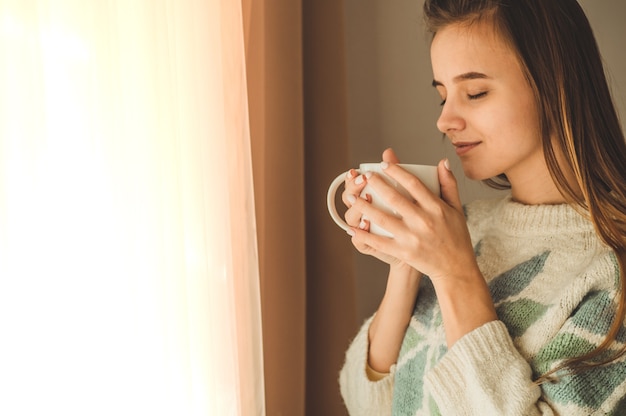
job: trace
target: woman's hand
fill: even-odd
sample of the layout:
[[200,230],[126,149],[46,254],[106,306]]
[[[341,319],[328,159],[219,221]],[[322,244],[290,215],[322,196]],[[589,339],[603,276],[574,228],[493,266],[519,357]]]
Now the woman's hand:
[[408,200],[385,182],[381,177],[374,175],[368,179],[368,183],[375,189],[376,193],[390,204],[400,216],[399,218],[381,211],[362,198],[357,199],[350,210],[365,216],[375,223],[393,234],[393,238],[374,235],[359,229],[354,230],[353,242],[360,250],[397,259],[428,275],[432,280],[461,278],[478,270],[458,191],[457,184],[453,174],[447,167],[447,161],[439,162],[438,173],[441,189],[441,198],[433,193],[417,178],[396,164],[385,161],[385,173],[402,185],[416,202]]
[[[342,200],[348,208],[345,214],[345,218],[346,222],[350,227],[364,231],[369,232],[370,221],[362,219],[363,213],[354,205],[359,196],[363,190],[369,178],[364,174],[359,174],[353,169],[351,169],[345,182],[345,189],[342,195]],[[363,254],[370,255],[388,264],[393,267],[404,268],[410,268],[403,262],[391,255],[376,250],[366,244],[360,243],[353,238],[352,242],[357,250]],[[392,149],[388,149],[383,152],[383,161],[393,164],[399,163],[399,160]],[[369,203],[371,200],[371,195],[366,195],[365,201]]]
[[391,238],[374,235],[359,229],[352,230],[354,235],[352,240],[356,247],[367,247],[378,256],[392,257],[429,276],[434,285],[441,311],[449,348],[461,337],[486,323],[497,319],[490,292],[477,264],[459,195],[456,181],[445,160],[438,164],[438,175],[441,188],[441,198],[435,195],[417,178],[393,163],[384,164],[385,173],[402,185],[416,201],[411,201],[401,195],[381,178],[374,174],[368,181],[378,195],[394,207],[400,218],[393,216],[375,208],[367,200],[357,199],[352,208],[390,232],[395,237]]

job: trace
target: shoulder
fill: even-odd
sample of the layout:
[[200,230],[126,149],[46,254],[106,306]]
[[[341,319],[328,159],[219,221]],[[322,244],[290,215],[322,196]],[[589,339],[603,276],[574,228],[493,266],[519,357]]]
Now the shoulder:
[[590,292],[605,291],[613,293],[613,296],[617,295],[617,289],[619,285],[620,270],[618,261],[615,252],[604,244],[603,242],[599,241],[596,251],[590,262],[587,275],[588,276]]

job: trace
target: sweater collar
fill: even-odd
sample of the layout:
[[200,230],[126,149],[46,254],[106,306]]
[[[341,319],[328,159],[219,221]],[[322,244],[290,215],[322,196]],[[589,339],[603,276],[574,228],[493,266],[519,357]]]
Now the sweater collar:
[[503,199],[498,205],[494,214],[494,225],[497,227],[515,234],[528,234],[545,235],[553,233],[588,232],[594,232],[594,228],[586,212],[580,212],[569,204],[564,203],[555,205],[526,205],[513,201],[510,195]]

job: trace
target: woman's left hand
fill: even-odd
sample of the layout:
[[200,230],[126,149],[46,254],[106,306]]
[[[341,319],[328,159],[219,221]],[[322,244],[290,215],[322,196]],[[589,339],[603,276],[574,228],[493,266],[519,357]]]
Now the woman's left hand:
[[355,209],[392,234],[392,238],[371,234],[365,230],[354,229],[353,242],[357,245],[370,246],[372,250],[392,256],[430,277],[436,291],[449,348],[464,335],[485,324],[498,318],[485,280],[477,264],[459,195],[456,179],[443,160],[437,167],[441,190],[441,198],[431,192],[422,182],[396,164],[388,164],[384,172],[401,184],[416,201],[411,201],[400,194],[377,175],[372,175],[368,181],[378,195],[394,207],[400,218],[393,216],[373,207],[370,202],[360,198],[352,205]]

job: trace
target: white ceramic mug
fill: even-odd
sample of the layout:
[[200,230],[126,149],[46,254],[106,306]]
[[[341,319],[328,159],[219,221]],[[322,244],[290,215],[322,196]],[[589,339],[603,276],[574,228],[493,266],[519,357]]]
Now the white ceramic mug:
[[[409,164],[400,164],[398,165],[415,176],[430,190],[436,195],[440,196],[440,188],[436,166]],[[337,225],[346,231],[350,229],[347,223],[342,219],[337,210],[335,203],[336,193],[340,186],[345,180],[348,172],[344,172],[337,176],[333,181],[329,187],[327,195],[327,204],[330,215]],[[394,180],[385,174],[379,163],[362,163],[357,171],[361,174],[372,172],[379,174],[386,182],[392,186],[408,199],[414,200],[407,190]],[[360,196],[364,198],[366,194],[370,194],[372,198],[372,205],[390,214],[398,216],[396,212],[380,197],[376,193],[367,183]],[[391,233],[379,226],[370,222],[369,232],[375,234],[390,237],[394,237]]]

